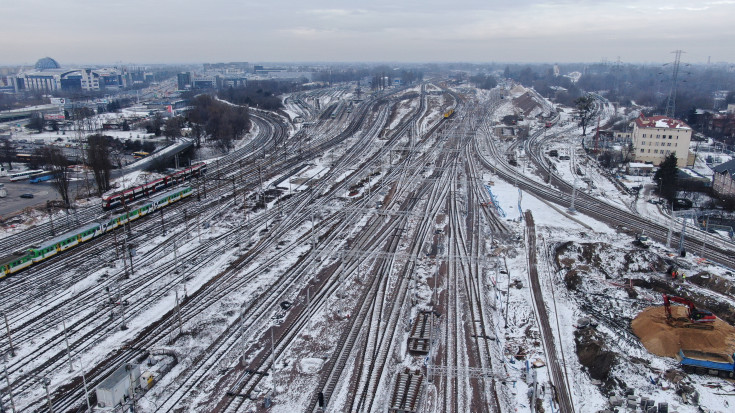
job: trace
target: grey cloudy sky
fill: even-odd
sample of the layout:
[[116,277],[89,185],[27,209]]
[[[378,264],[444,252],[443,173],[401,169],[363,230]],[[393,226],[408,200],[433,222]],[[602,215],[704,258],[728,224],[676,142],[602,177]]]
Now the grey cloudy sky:
[[673,60],[672,50],[685,50],[682,60],[689,62],[722,61],[735,62],[735,0],[448,0],[365,0],[361,1],[309,0],[238,1],[234,0],[5,0],[0,5],[0,64],[33,64],[39,57],[50,56],[62,63],[175,63],[227,61],[364,61],[435,62],[458,61],[481,62],[591,62],[620,59],[624,62],[662,62]]

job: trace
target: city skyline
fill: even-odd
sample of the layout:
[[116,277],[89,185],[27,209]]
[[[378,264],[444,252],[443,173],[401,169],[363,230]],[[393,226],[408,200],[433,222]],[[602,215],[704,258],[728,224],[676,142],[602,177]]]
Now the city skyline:
[[0,65],[32,65],[39,57],[52,56],[63,65],[98,63],[196,63],[216,61],[289,62],[541,62],[556,63],[610,61],[620,60],[625,63],[659,63],[673,60],[672,51],[679,49],[686,51],[681,61],[696,63],[715,62],[735,62],[735,51],[725,41],[735,36],[732,18],[735,14],[735,0],[710,0],[697,2],[676,0],[636,2],[630,0],[612,1],[559,0],[465,1],[458,4],[436,1],[407,1],[396,4],[383,0],[366,3],[319,0],[306,3],[287,1],[267,4],[216,0],[204,4],[188,0],[150,3],[138,0],[100,4],[89,0],[54,2],[46,0],[0,5],[0,39],[5,53]]

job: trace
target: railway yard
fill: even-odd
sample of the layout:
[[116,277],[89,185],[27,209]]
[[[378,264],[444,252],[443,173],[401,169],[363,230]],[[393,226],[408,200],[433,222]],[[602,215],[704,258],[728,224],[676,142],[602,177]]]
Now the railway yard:
[[[735,269],[735,244],[728,238],[709,234],[689,224],[684,238],[661,208],[647,208],[605,173],[583,151],[581,133],[569,108],[561,108],[521,86],[502,86],[489,91],[466,87],[447,88],[440,79],[358,98],[346,85],[288,95],[282,113],[250,109],[253,128],[231,153],[207,160],[206,172],[183,184],[188,196],[0,280],[2,342],[7,354],[0,390],[3,408],[19,411],[115,411],[185,412],[484,412],[539,411],[552,412],[641,411],[656,403],[660,412],[731,411],[735,386],[729,379],[682,367],[676,357],[680,350],[724,354],[725,363],[735,352]],[[112,218],[97,199],[79,207],[72,218],[36,223],[0,233],[0,250],[7,253],[51,239],[56,234]],[[662,294],[683,297],[718,316],[713,331],[675,326],[664,314]],[[134,363],[154,377],[148,386],[136,378],[128,386],[133,394],[116,407],[104,404],[95,391],[125,363]],[[522,95],[531,100],[539,117],[529,116],[510,136],[504,133],[501,118],[524,111],[516,105]],[[597,95],[594,108],[603,125],[618,113],[611,103]],[[633,245],[634,236],[644,233],[654,242],[648,249]],[[687,275],[673,278],[666,271],[674,265]],[[552,148],[570,156],[561,159],[547,155]],[[679,239],[688,255],[676,254]],[[688,317],[675,305],[677,320]],[[582,176],[594,185],[577,182]]]

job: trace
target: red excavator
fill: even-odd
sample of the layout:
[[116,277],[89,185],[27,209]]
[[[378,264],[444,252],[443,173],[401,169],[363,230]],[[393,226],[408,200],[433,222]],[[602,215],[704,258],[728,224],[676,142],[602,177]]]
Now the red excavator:
[[[713,313],[705,310],[700,310],[695,307],[694,303],[689,300],[680,297],[663,294],[664,304],[667,315],[667,323],[673,326],[678,327],[705,329],[710,330],[714,328],[712,324],[717,318]],[[672,316],[671,306],[671,302],[678,303],[687,306],[688,309],[687,318],[682,317],[676,318]]]

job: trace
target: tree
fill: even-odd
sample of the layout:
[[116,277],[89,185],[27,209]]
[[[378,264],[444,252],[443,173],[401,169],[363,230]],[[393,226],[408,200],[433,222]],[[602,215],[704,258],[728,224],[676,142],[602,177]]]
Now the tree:
[[488,89],[486,90],[492,89],[497,86],[497,82],[493,76],[481,74],[477,74],[479,75],[471,76],[469,79],[475,86],[481,89]]
[[27,126],[27,128],[37,130],[39,134],[40,133],[44,131],[43,130],[45,125],[45,121],[42,114],[38,113],[34,113],[31,117]]
[[586,137],[586,130],[593,115],[594,111],[594,98],[588,94],[578,98],[574,101],[576,108],[578,112],[579,120],[579,124],[582,128],[583,132],[582,135]]
[[205,136],[210,139],[222,150],[226,152],[232,149],[234,145],[233,141],[242,137],[250,128],[250,121],[247,107],[236,106],[219,101],[208,95],[200,95],[192,100],[192,108],[187,115],[197,142],[197,147],[199,147],[201,137]]
[[54,172],[56,178],[52,181],[52,185],[60,195],[67,209],[71,207],[71,200],[69,194],[70,173],[68,167],[69,163],[67,159],[60,148],[51,146],[45,146],[36,150],[36,154],[47,167],[50,171]]
[[671,152],[660,165],[653,178],[659,185],[659,196],[666,199],[670,202],[673,202],[678,189],[678,177],[677,158],[675,154]]
[[164,123],[162,116],[160,112],[156,112],[153,116],[151,120],[146,124],[146,129],[148,133],[153,133],[157,137],[161,136],[162,132],[162,127]]
[[3,139],[0,148],[0,162],[6,162],[8,165],[8,170],[12,170],[12,162],[16,156],[16,150],[12,143],[9,139]]
[[172,141],[181,136],[182,121],[182,117],[172,117],[166,120],[165,125],[164,135],[167,139]]
[[93,171],[94,176],[99,196],[110,188],[110,182],[112,163],[110,158],[111,146],[108,137],[98,134],[88,136],[88,145],[87,150],[88,164]]

